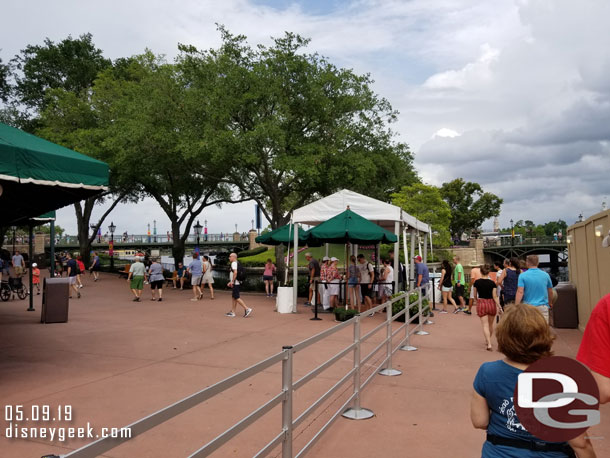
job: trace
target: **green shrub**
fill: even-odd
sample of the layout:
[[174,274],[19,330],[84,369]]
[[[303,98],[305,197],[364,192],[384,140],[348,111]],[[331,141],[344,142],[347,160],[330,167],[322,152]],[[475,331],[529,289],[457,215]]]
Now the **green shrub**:
[[345,307],[337,307],[332,311],[334,311],[335,317],[338,321],[344,321],[348,320],[352,318],[358,314],[358,311],[353,309],[345,309]]
[[239,258],[258,255],[259,254],[268,251],[268,247],[263,246],[250,250],[245,250],[238,253],[238,258]]

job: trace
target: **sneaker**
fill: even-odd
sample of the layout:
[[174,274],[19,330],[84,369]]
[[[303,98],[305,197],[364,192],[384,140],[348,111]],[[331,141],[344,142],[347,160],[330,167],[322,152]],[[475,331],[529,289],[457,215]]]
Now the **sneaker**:
[[309,302],[306,302],[305,301],[304,306],[310,306],[313,305]]
[[164,300],[161,298],[158,299],[159,303],[160,302]]
[[225,314],[225,316],[230,317],[234,317],[236,316],[235,313],[231,312],[229,312]]
[[441,314],[448,314],[448,312],[444,310],[442,310],[438,313]]
[[463,310],[460,308],[456,308],[453,312],[453,314],[456,314],[460,312],[461,311]]
[[198,300],[198,298],[191,298],[190,301],[197,302]]
[[247,309],[246,310],[244,314],[244,318],[249,316],[252,313],[253,309],[249,308]]
[[464,310],[463,312],[466,314],[470,315],[473,313],[469,310]]
[[81,293],[79,292],[77,292],[77,298],[81,298]]
[[135,296],[132,301],[137,302],[138,300],[137,296],[136,298]]
[[139,296],[136,300],[136,302],[141,302],[141,298]]

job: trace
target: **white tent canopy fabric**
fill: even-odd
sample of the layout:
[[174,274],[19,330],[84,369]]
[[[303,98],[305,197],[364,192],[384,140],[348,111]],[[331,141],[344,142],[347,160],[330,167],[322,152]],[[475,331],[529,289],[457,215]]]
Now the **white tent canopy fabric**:
[[[293,211],[291,220],[291,224],[298,223],[315,226],[330,219],[343,211],[349,206],[351,210],[370,221],[394,233],[398,238],[403,232],[405,259],[410,259],[406,266],[408,278],[414,267],[413,262],[415,239],[415,232],[424,233],[424,259],[428,240],[428,235],[432,233],[429,225],[418,220],[404,211],[399,207],[349,190],[344,189]],[[293,262],[293,311],[296,312],[297,297],[298,255],[296,250]],[[399,245],[397,242],[394,247],[394,270],[398,273]],[[411,234],[411,256],[408,253],[406,233],[408,229]],[[294,234],[294,247],[298,241],[298,226],[294,226],[296,230]],[[399,276],[395,273],[394,278],[395,290],[397,290]]]
[[342,212],[349,206],[351,210],[363,217],[393,232],[396,222],[404,223],[410,227],[423,232],[429,232],[429,226],[403,211],[400,207],[348,190],[344,189],[294,211],[292,219],[294,223],[301,223],[315,226],[333,217]]

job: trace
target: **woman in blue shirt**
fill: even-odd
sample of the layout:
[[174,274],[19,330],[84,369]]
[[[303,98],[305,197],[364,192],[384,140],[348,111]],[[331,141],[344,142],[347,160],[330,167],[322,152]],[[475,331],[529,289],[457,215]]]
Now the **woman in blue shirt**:
[[[517,418],[513,400],[513,396],[519,374],[525,370],[529,365],[542,358],[552,356],[552,345],[554,337],[542,314],[533,307],[525,304],[517,304],[508,307],[497,328],[496,335],[498,343],[498,350],[506,356],[503,360],[483,363],[479,369],[474,381],[474,389],[471,405],[471,419],[474,427],[487,430],[487,440],[483,443],[482,458],[563,458],[567,457],[594,458],[595,454],[589,441],[584,439],[584,434],[567,444],[542,441],[529,433]],[[544,451],[528,449],[533,441],[543,444]]]

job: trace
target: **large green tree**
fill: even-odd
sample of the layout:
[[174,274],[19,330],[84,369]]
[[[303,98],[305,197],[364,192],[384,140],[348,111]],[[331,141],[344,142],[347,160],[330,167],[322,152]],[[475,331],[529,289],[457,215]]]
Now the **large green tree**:
[[442,198],[439,188],[421,183],[416,183],[409,186],[404,186],[399,192],[392,195],[392,203],[400,207],[408,213],[420,220],[430,225],[435,234],[434,245],[442,247],[449,246],[451,241],[450,233],[451,213],[449,206]]
[[103,147],[115,152],[116,165],[127,180],[137,184],[144,193],[155,199],[170,220],[173,237],[172,253],[176,264],[182,261],[185,253],[185,242],[197,218],[206,207],[223,203],[241,201],[238,196],[233,196],[232,188],[226,181],[227,162],[216,142],[217,131],[213,120],[216,108],[208,102],[200,91],[202,86],[207,87],[216,74],[213,69],[208,69],[209,83],[198,79],[196,88],[190,79],[193,74],[184,71],[181,65],[167,62],[149,52],[132,59],[119,75],[110,69],[102,74],[93,87],[93,99],[104,120]]
[[[250,47],[243,36],[234,36],[221,28],[223,43],[220,49],[201,52],[192,47],[183,48],[182,61],[206,82],[209,63],[214,62],[216,75],[213,89],[204,93],[201,102],[215,106],[214,121],[222,132],[217,141],[227,153],[228,181],[237,186],[242,196],[257,201],[273,229],[286,224],[292,211],[306,203],[345,187],[389,202],[391,193],[418,180],[412,165],[412,157],[407,145],[396,141],[389,126],[397,117],[388,101],[378,96],[371,88],[372,81],[369,75],[358,75],[351,70],[338,68],[320,55],[305,52],[309,41],[290,32],[274,40],[271,46]],[[283,260],[281,253],[276,253],[277,259]]]
[[501,205],[503,200],[497,196],[488,192],[484,192],[480,184],[472,182],[467,182],[461,178],[457,178],[450,182],[443,183],[440,190],[442,197],[449,206],[451,210],[451,222],[449,227],[452,235],[459,238],[464,233],[469,233],[478,230],[485,220],[495,216],[499,216]]

